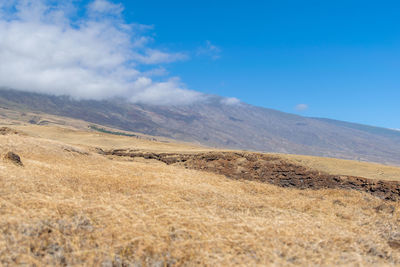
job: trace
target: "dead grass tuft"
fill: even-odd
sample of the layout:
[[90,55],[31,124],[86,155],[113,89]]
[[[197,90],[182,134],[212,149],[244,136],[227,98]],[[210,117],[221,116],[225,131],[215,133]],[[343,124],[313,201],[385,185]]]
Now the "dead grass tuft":
[[19,134],[19,132],[8,127],[0,127],[0,135],[6,135],[15,134]]

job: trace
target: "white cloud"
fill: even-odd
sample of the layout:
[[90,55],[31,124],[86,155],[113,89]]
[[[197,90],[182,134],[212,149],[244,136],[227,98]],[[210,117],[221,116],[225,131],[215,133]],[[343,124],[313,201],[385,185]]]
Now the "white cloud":
[[206,96],[198,92],[184,89],[180,89],[179,82],[180,83],[178,78],[173,78],[165,82],[153,83],[149,78],[141,77],[135,83],[136,87],[140,89],[140,93],[132,97],[130,100],[134,102],[141,102],[153,104],[168,105],[175,104],[179,99],[184,100],[184,103],[189,103],[205,99]]
[[220,48],[214,45],[208,40],[205,43],[205,45],[197,49],[197,55],[202,56],[206,56],[210,57],[214,60],[220,58],[221,50]]
[[240,103],[240,100],[234,97],[230,97],[228,98],[223,98],[221,101],[222,104],[229,105],[236,105]]
[[[76,14],[77,8],[72,1],[59,1],[54,5],[54,1],[42,0],[18,0],[7,2],[0,1],[0,70],[0,86],[19,90],[30,91],[60,95],[69,95],[76,98],[91,99],[102,99],[119,96],[135,102],[141,102],[157,104],[186,104],[203,98],[202,94],[188,89],[176,78],[170,78],[165,81],[156,81],[149,78],[159,73],[167,74],[165,70],[160,64],[187,59],[186,55],[182,53],[171,53],[152,48],[153,39],[144,33],[152,26],[125,23],[122,18],[123,6],[103,0],[96,0],[88,5],[85,15],[79,19],[72,19]],[[143,71],[144,64],[155,67]],[[93,13],[102,14],[95,17]]]
[[158,76],[165,76],[169,74],[167,70],[163,67],[162,66],[160,67],[151,69],[142,73],[143,75],[147,77]]
[[295,109],[298,111],[305,111],[310,107],[306,104],[299,104],[295,106]]
[[88,7],[90,12],[97,13],[103,13],[116,15],[120,15],[124,9],[122,5],[120,4],[115,4],[105,0],[96,0],[92,2],[91,2]]
[[141,63],[148,64],[153,64],[168,63],[176,61],[184,60],[188,58],[188,56],[183,53],[168,53],[153,49],[146,49],[143,54],[134,54],[133,57],[135,60]]

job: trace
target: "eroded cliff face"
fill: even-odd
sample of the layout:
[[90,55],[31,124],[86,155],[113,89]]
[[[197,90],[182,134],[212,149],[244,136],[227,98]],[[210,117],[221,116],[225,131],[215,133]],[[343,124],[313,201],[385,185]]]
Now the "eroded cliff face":
[[302,189],[321,189],[326,188],[349,189],[363,191],[384,199],[396,201],[400,199],[400,182],[369,179],[360,177],[332,175],[314,170],[298,165],[289,162],[278,157],[260,153],[232,152],[214,152],[187,154],[165,153],[156,153],[125,149],[117,149],[108,151],[98,150],[100,154],[127,157],[141,157],[147,159],[154,159],[165,163],[169,165],[179,165],[186,168],[210,172],[226,176],[227,178],[234,179],[252,180],[272,184],[283,187],[290,187]]

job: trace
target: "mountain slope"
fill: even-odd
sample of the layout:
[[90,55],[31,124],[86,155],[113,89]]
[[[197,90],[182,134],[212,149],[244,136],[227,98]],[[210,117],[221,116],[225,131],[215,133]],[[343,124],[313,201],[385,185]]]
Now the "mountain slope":
[[76,118],[121,129],[144,133],[155,136],[162,136],[179,140],[193,142],[210,146],[261,151],[313,155],[372,161],[400,165],[400,132],[386,129],[330,120],[314,118],[308,118],[264,108],[244,104],[230,105],[224,104],[221,98],[212,95],[207,101],[187,106],[156,106],[130,103],[116,99],[104,101],[83,100],[79,101],[66,97],[60,97],[9,90],[0,90],[0,107],[11,109],[39,112]]

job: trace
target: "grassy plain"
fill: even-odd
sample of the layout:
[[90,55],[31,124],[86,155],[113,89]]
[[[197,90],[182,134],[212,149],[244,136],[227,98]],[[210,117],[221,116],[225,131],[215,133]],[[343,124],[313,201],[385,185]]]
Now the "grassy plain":
[[[366,193],[344,190],[307,190],[287,189],[251,181],[230,180],[223,176],[169,165],[153,160],[138,159],[104,156],[95,152],[95,148],[129,148],[149,151],[179,152],[207,151],[211,148],[162,140],[158,142],[145,139],[113,135],[86,130],[85,122],[76,121],[56,126],[52,124],[45,126],[32,125],[12,120],[3,120],[3,124],[21,133],[0,135],[0,155],[12,150],[22,158],[23,168],[5,160],[0,161],[0,265],[77,265],[130,266],[203,265],[213,266],[304,265],[400,265],[400,203],[384,201]],[[302,156],[281,155],[282,157],[314,168],[337,173],[392,180],[399,176],[400,168],[381,165]]]

